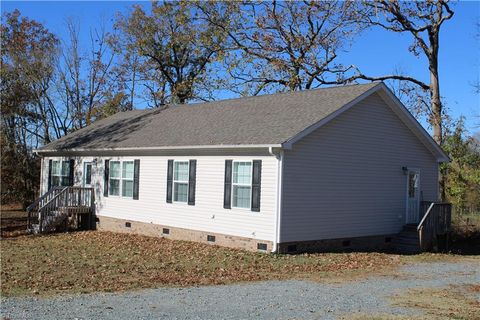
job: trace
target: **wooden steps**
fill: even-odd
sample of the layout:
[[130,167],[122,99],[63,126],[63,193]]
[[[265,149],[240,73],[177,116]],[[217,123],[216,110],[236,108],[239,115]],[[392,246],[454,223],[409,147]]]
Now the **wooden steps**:
[[34,233],[45,233],[70,229],[92,229],[93,217],[95,211],[94,192],[94,188],[89,188],[69,186],[70,187],[54,187],[45,194],[40,197],[31,205],[27,208],[28,214],[28,230]]

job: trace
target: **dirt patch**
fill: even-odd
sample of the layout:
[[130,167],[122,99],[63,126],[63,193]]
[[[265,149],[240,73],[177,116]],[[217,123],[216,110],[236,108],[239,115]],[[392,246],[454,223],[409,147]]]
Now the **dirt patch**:
[[440,288],[433,288],[411,289],[396,295],[391,299],[393,305],[418,309],[422,310],[425,314],[424,319],[467,319],[476,320],[480,319],[480,301],[472,294],[472,290],[477,290],[479,286],[476,284],[452,285],[448,287]]
[[0,235],[2,238],[18,236],[21,235],[26,234],[28,216],[27,212],[26,212],[14,205],[6,206],[2,206],[0,216]]
[[251,252],[183,241],[172,241],[167,239],[106,232],[89,231],[45,236],[24,236],[0,240],[2,256],[1,265],[1,288],[3,296],[104,291],[116,291],[164,286],[181,286],[204,285],[276,279],[297,279],[333,280],[350,279],[361,275],[384,271],[402,264],[399,256],[376,253],[334,253],[291,255],[276,255]]

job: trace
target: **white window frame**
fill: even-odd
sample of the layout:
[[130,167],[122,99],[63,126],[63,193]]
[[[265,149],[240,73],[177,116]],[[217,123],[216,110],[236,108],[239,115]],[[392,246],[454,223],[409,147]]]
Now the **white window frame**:
[[[121,197],[122,192],[121,188],[122,180],[121,182],[122,172],[122,161],[118,160],[110,160],[109,163],[109,170],[108,175],[109,173],[108,182],[108,196],[111,197]],[[111,173],[112,175],[112,164],[115,163],[119,163],[120,176],[112,178]],[[112,180],[118,180],[119,182],[119,193],[117,194],[112,194],[112,190],[111,185]]]
[[[247,210],[251,210],[251,204],[253,193],[252,181],[253,171],[253,161],[249,160],[234,160],[232,163],[232,172],[231,181],[232,185],[231,196],[231,207],[236,209]],[[247,207],[240,207],[234,206],[234,186],[245,186],[250,187],[250,197],[249,206]],[[234,182],[234,171],[235,163],[250,163],[250,179],[249,184],[235,183]]]
[[[70,177],[70,161],[68,160],[52,160],[52,167],[54,167],[55,167],[55,163],[59,163],[60,165],[59,173],[58,174],[54,174],[53,172],[53,168],[52,169],[51,177],[52,181],[52,186],[56,186],[58,185],[54,185],[53,180],[54,176],[55,177],[59,178],[60,183],[58,186],[63,187],[68,186],[68,183],[67,185],[63,185],[63,179],[65,178],[69,179]],[[66,163],[67,163],[68,169],[69,171],[66,176],[62,174],[63,164]]]
[[[86,187],[90,187],[94,184],[92,183],[93,177],[93,162],[91,161],[85,161],[83,164],[83,186]],[[90,184],[88,184],[86,183],[87,173],[87,169],[86,169],[89,164],[91,168],[90,171]]]
[[[190,161],[188,160],[174,160],[172,174],[172,201],[175,203],[186,204],[188,203],[189,195],[189,183],[190,165]],[[176,180],[175,177],[175,164],[177,163],[187,163],[187,170],[188,176],[187,180]],[[187,197],[186,201],[177,201],[175,195],[175,184],[178,183],[187,184]]]
[[[123,167],[124,163],[132,163],[134,166],[134,161],[132,160],[110,160],[109,163],[109,179],[108,184],[109,182],[108,191],[108,195],[112,197],[116,197],[128,199],[133,199],[133,194],[132,192],[132,196],[124,196],[123,193],[123,181],[134,181],[134,176],[130,179],[125,178],[123,175]],[[116,178],[112,178],[111,174],[112,170],[111,169],[112,163],[119,163],[120,176]],[[119,182],[119,193],[118,195],[114,194],[111,193],[112,189],[110,185],[111,180],[118,180]]]
[[[126,160],[121,162],[121,167],[120,184],[120,191],[121,197],[126,198],[132,198],[133,200],[133,188],[135,171],[134,166],[135,165],[133,160]],[[124,170],[123,169],[124,163],[131,163],[133,167],[133,175],[131,179],[125,178],[123,175]],[[132,183],[132,195],[130,196],[124,196],[123,193],[123,182],[125,181],[131,181]]]

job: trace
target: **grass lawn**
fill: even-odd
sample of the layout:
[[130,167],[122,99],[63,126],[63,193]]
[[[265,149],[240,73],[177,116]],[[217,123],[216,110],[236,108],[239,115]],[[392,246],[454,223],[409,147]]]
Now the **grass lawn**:
[[424,315],[416,316],[407,316],[380,314],[375,315],[363,314],[354,314],[343,317],[344,320],[436,320],[447,320],[451,319],[476,320],[480,320],[480,301],[477,297],[480,292],[480,285],[476,284],[461,284],[457,285],[440,288],[423,288],[404,290],[389,298],[390,301],[393,306],[406,307],[421,311]]
[[[452,261],[469,258],[456,255],[434,254],[424,254],[411,256],[377,253],[334,253],[291,255],[277,255],[249,252],[196,243],[133,235],[94,231],[35,236],[20,235],[25,231],[26,217],[25,213],[19,210],[2,208],[1,217],[2,237],[0,241],[1,261],[1,296],[30,295],[34,294],[47,295],[63,293],[83,293],[101,291],[105,292],[165,286],[182,286],[220,284],[239,282],[278,279],[310,279],[324,281],[345,281],[372,274],[394,274],[397,266],[406,263]],[[480,254],[480,220],[478,215],[465,219],[453,218],[454,232],[452,236],[454,252],[466,254]]]
[[183,286],[217,284],[274,279],[307,278],[332,281],[355,278],[362,275],[392,270],[402,262],[400,256],[377,253],[338,253],[287,255],[276,255],[251,252],[183,241],[172,241],[167,239],[106,232],[88,231],[40,236],[21,236],[14,238],[5,238],[0,241],[1,251],[1,288],[2,296],[13,296],[39,294],[46,295],[62,293],[82,293],[98,291],[113,291],[164,286]]
[[480,320],[480,302],[476,296],[480,291],[480,285],[476,284],[461,284],[444,288],[437,288],[411,289],[400,293],[392,298],[392,304],[400,306],[421,309],[425,314],[425,319],[459,319]]
[[21,209],[18,205],[1,205],[0,222],[0,235],[2,238],[7,237],[17,236],[26,233],[27,223],[27,213]]

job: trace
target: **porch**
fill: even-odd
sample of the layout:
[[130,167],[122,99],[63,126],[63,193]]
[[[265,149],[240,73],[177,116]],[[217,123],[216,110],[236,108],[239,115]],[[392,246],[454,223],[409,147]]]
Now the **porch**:
[[45,233],[63,230],[89,230],[94,228],[94,214],[95,210],[94,189],[89,187],[80,187],[70,186],[68,187],[54,187],[40,197],[31,205],[27,209],[28,216],[27,223],[27,227],[30,232],[37,233]]
[[398,251],[408,253],[414,253],[426,251],[449,251],[449,236],[451,229],[451,222],[452,204],[444,202],[420,201],[418,209],[418,217],[415,222],[410,220],[404,227],[394,240],[394,248]]

